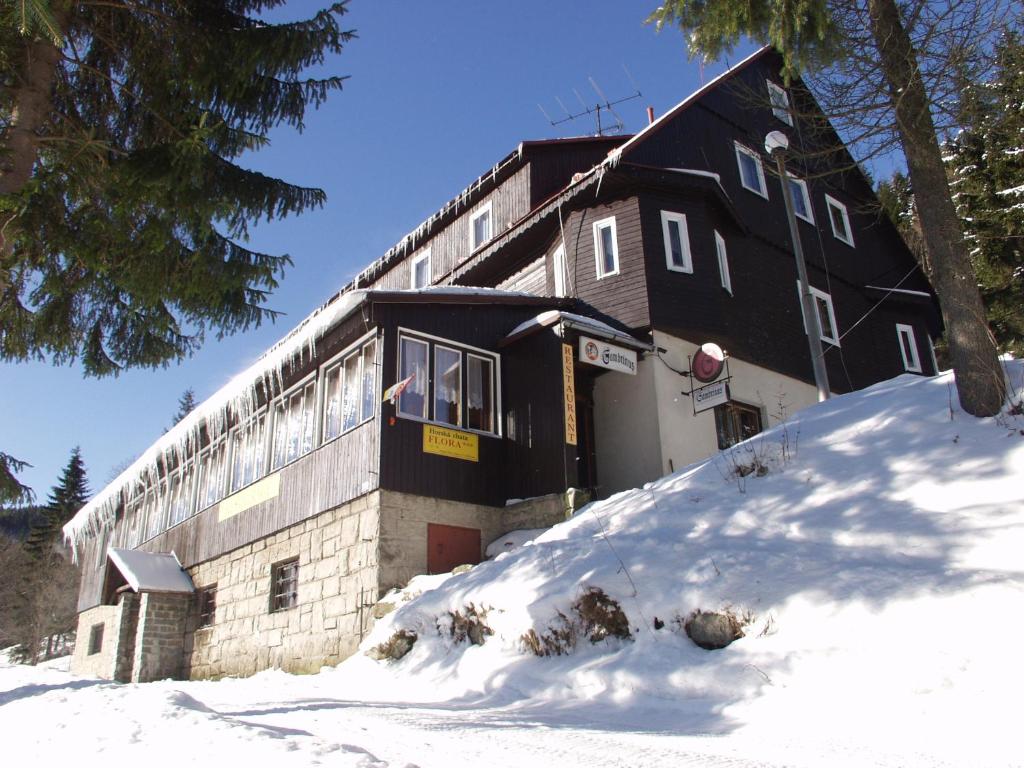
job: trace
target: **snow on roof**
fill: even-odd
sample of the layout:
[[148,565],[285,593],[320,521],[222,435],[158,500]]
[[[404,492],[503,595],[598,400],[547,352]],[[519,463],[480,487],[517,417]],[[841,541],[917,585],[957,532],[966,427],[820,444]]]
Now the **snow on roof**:
[[158,489],[159,463],[167,464],[172,457],[180,463],[187,454],[198,446],[201,427],[205,425],[208,438],[213,439],[224,432],[231,417],[243,420],[256,411],[258,405],[258,389],[262,386],[268,393],[282,390],[285,366],[291,367],[306,349],[310,355],[315,354],[316,343],[324,333],[351,313],[365,301],[369,291],[351,291],[316,310],[248,367],[231,379],[146,450],[142,455],[86,504],[63,528],[64,535],[73,548],[85,538],[112,524],[119,504],[128,498],[134,484],[148,479]]
[[108,556],[130,585],[137,592],[142,591],[188,593],[194,592],[194,586],[189,576],[183,569],[175,554],[153,553],[136,550],[109,548]]
[[596,319],[573,313],[556,310],[550,310],[541,313],[517,326],[505,337],[505,341],[511,341],[526,335],[541,328],[551,326],[558,322],[562,322],[576,329],[588,332],[601,338],[618,341],[627,345],[642,349],[650,349],[651,345],[636,339],[630,335]]

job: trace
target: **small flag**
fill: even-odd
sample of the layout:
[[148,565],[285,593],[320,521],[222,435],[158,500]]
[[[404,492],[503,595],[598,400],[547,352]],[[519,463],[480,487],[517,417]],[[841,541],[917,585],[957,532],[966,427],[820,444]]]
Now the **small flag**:
[[393,405],[397,399],[412,382],[415,377],[415,372],[403,380],[398,382],[384,391],[382,401],[390,401]]

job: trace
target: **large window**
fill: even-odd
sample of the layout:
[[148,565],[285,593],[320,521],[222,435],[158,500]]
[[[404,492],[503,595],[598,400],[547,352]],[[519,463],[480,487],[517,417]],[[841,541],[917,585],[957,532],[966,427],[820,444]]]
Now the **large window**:
[[404,416],[441,423],[485,433],[497,433],[499,424],[497,393],[498,371],[498,358],[481,350],[469,348],[441,339],[418,337],[402,334],[399,345],[399,381],[413,377],[398,399],[398,413]]
[[854,246],[854,242],[847,209],[845,205],[827,194],[825,198],[829,214],[829,218],[834,236],[841,241],[852,247]]
[[169,502],[168,527],[172,527],[186,520],[192,514],[192,489],[195,473],[195,463],[191,461],[186,463],[183,467],[171,475],[169,487]]
[[474,251],[492,238],[492,226],[491,203],[489,200],[486,204],[470,215],[470,250]]
[[923,372],[918,352],[914,330],[912,326],[904,324],[896,324],[897,336],[905,370],[909,372],[919,373]]
[[667,268],[672,271],[692,273],[693,268],[688,235],[686,216],[682,214],[663,210],[661,216],[666,262]]
[[593,230],[597,275],[598,279],[619,273],[615,217],[609,217],[594,223]]
[[763,428],[761,414],[758,408],[735,402],[731,402],[715,407],[714,411],[718,443],[719,449],[725,449],[737,443],[747,439],[761,432]]
[[298,582],[299,566],[298,557],[273,565],[272,570],[270,612],[290,609],[298,604]]
[[344,352],[337,361],[325,366],[324,381],[325,390],[324,407],[323,441],[328,441],[372,418],[375,412],[376,398],[376,339],[371,339]]
[[245,424],[235,428],[231,435],[231,467],[230,488],[231,492],[237,491],[263,476],[265,468],[265,435],[266,413],[259,413]]
[[226,442],[221,440],[202,454],[200,458],[199,484],[197,498],[197,509],[204,509],[218,502],[225,494],[226,458]]
[[276,469],[304,455],[312,450],[315,437],[315,379],[297,388],[276,403],[274,411],[271,470]]
[[431,280],[431,253],[429,249],[413,259],[411,265],[411,278],[410,287],[413,289],[422,289],[430,286]]
[[738,143],[734,143],[741,183],[743,187],[767,199],[767,193],[763,168],[760,156],[752,150]]

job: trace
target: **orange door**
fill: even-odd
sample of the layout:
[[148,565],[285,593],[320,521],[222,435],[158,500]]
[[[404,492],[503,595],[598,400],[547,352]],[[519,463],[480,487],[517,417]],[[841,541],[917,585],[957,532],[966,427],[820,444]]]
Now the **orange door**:
[[479,563],[481,559],[481,533],[480,529],[433,524],[428,524],[428,574],[447,573],[458,565]]

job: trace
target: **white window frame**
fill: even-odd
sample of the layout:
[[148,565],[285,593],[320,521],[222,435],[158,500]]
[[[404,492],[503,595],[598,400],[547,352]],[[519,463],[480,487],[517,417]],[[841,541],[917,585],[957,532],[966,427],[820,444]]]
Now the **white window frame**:
[[[424,252],[413,258],[411,262],[410,281],[410,288],[414,290],[418,290],[426,288],[431,285],[432,278],[431,249],[427,248]],[[426,261],[426,282],[422,285],[417,285],[416,277],[418,266]]]
[[[196,512],[213,507],[226,497],[230,471],[229,462],[229,446],[225,435],[205,447],[200,453],[197,462]],[[204,465],[208,457],[218,451],[222,452],[219,469],[219,484],[216,490],[214,500],[207,503],[208,493],[208,487],[205,483],[205,476],[204,471],[209,467]],[[207,490],[206,495],[202,493]]]
[[556,297],[562,297],[566,296],[567,274],[564,242],[559,244],[552,254],[552,269],[554,285],[554,292]]
[[[832,231],[835,238],[848,245],[854,248],[854,242],[850,220],[848,214],[847,207],[841,202],[830,195],[826,194],[825,199],[828,210],[828,216]],[[842,220],[845,228],[845,232],[840,232],[836,230],[835,219],[831,212],[834,210],[838,211],[841,215]]]
[[[277,471],[290,464],[315,451],[319,444],[318,428],[319,424],[319,382],[315,372],[285,391],[271,403],[268,409],[268,423],[270,430],[267,440],[269,453],[267,474]],[[305,389],[312,383],[313,387],[312,398],[313,402],[311,448],[307,451],[302,451],[302,425],[300,421],[299,442],[296,455],[289,459],[287,453],[288,431],[284,437],[284,450],[281,463],[275,466],[275,438],[277,431],[277,423],[282,412],[287,421],[289,414],[287,405],[294,395],[302,394],[305,399]],[[278,409],[284,404],[283,412]]]
[[[742,187],[768,200],[767,189],[761,157],[758,153],[738,142],[734,142],[738,171],[740,180]],[[742,156],[747,156],[756,162],[755,168],[760,188],[755,188],[748,185],[744,177],[742,161]]]
[[[615,217],[611,216],[596,221],[593,225],[593,232],[597,279],[601,279],[619,274],[620,270],[620,264],[618,251],[616,221]],[[605,254],[601,233],[604,228],[609,228],[611,232],[611,238],[613,251],[612,255],[614,264],[614,269],[604,272]]]
[[806,215],[799,212],[794,203],[794,214],[799,218],[813,225],[815,223],[812,206],[807,183],[803,180],[787,174],[787,178],[791,185],[790,189],[791,193],[796,192],[798,189],[800,197],[806,211]]
[[[896,323],[897,338],[904,366],[905,371],[913,373],[923,373],[919,352],[913,327],[907,324]],[[910,360],[907,356],[908,347],[910,351]]]
[[[379,384],[376,372],[379,346],[376,328],[354,342],[324,363],[319,368],[318,377],[320,381],[319,412],[320,445],[324,445],[376,418]],[[341,385],[339,409],[344,407],[344,363],[353,355],[359,355],[358,375],[359,381],[357,399],[357,419],[354,425],[346,429],[344,425],[344,413],[340,412],[339,431],[336,435],[328,436],[327,424],[329,392],[327,386],[328,377],[335,369],[339,369],[341,374]],[[365,371],[365,351],[372,343],[374,347],[374,367],[373,394],[375,406],[368,416],[363,414]]]
[[[401,358],[402,340],[406,339],[427,344],[428,380],[424,396],[428,403],[427,418],[401,412],[396,406],[395,417],[426,423],[437,424],[446,428],[454,428],[463,431],[494,438],[503,438],[503,427],[501,391],[501,357],[498,353],[450,339],[399,326],[398,331],[398,341],[395,368],[396,382],[401,380]],[[493,431],[488,432],[462,426],[458,427],[434,419],[434,350],[435,346],[443,346],[461,353],[463,370],[466,370],[466,356],[470,354],[490,360],[492,364],[493,385]],[[468,392],[463,391],[462,411],[466,411],[468,400]],[[464,424],[467,419],[461,416],[461,420]]]
[[788,92],[782,87],[770,80],[766,80],[770,102],[773,114],[776,118],[790,126],[793,126],[793,120]]
[[[266,474],[269,437],[268,430],[270,411],[264,406],[244,422],[236,425],[230,431],[228,437],[227,475],[226,480],[226,496],[237,492],[261,479]],[[260,455],[255,458],[256,464],[252,479],[235,487],[235,463],[236,435],[243,433],[243,450],[247,447],[252,429],[260,424],[262,419],[262,427]]]
[[[821,340],[837,347],[840,346],[838,326],[836,320],[833,303],[830,294],[809,285],[810,292],[814,300],[816,310],[818,306],[817,302],[820,300],[826,308],[829,323],[835,335],[834,337],[826,336],[824,327],[821,325],[819,312],[819,327]],[[805,334],[809,333],[806,315],[804,314],[803,296],[799,279],[796,284]]]
[[[665,253],[666,265],[669,271],[693,274],[693,265],[686,216],[677,212],[662,210],[661,215],[662,230]],[[682,265],[674,264],[671,243],[671,228],[672,224],[678,225],[682,261]]]
[[723,236],[716,230],[714,232],[716,254],[720,275],[722,288],[728,292],[730,296],[734,295],[731,283],[731,277],[729,269],[726,244]]
[[[475,251],[483,245],[493,239],[495,235],[494,228],[494,221],[492,213],[492,201],[489,200],[469,215],[469,249],[471,253]],[[488,216],[488,236],[483,240],[477,243],[475,231],[476,227],[476,222],[485,215]]]

